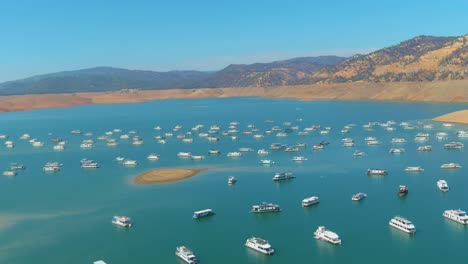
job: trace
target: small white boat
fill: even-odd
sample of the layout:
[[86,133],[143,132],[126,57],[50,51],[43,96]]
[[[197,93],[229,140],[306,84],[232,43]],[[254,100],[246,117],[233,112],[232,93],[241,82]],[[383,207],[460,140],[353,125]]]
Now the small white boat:
[[142,145],[143,144],[143,140],[133,140],[132,144],[135,145]]
[[56,172],[60,171],[60,167],[50,166],[44,166],[43,169],[44,172]]
[[227,157],[242,157],[242,153],[240,152],[229,152],[228,154],[227,152]]
[[197,264],[198,262],[198,260],[192,250],[191,250],[184,246],[180,246],[176,248],[176,250],[175,255],[182,259],[184,261],[189,264]]
[[428,145],[424,145],[426,146],[420,146],[416,149],[419,151],[430,151],[432,150],[432,146]]
[[138,162],[135,160],[125,159],[122,164],[126,166],[134,166],[138,165]]
[[352,196],[352,201],[359,201],[367,197],[367,194],[360,192],[361,193],[357,193]]
[[53,150],[64,150],[64,145],[56,144],[58,145],[54,145],[53,147]]
[[271,179],[274,181],[280,181],[292,179],[296,178],[293,173],[289,172],[286,172],[282,173],[275,173],[274,177]]
[[159,160],[160,157],[161,156],[155,153],[150,153],[147,157],[148,160]]
[[222,153],[218,150],[210,149],[209,151],[208,149],[208,154],[213,155],[218,155]]
[[402,144],[407,142],[406,139],[402,138],[393,138],[391,141],[392,144]]
[[40,141],[34,141],[33,143],[32,141],[32,146],[35,147],[40,147],[44,146],[44,143]]
[[305,207],[306,207],[320,203],[319,197],[315,196],[311,196],[313,197],[309,197],[302,200],[302,206]]
[[406,233],[412,234],[416,232],[416,228],[412,222],[407,219],[404,218],[399,216],[396,216],[389,221],[389,225],[397,229]]
[[242,152],[253,152],[254,150],[252,148],[246,147],[242,147],[237,151]]
[[389,173],[385,170],[383,169],[368,169],[367,171],[367,175],[371,176],[374,175],[378,175],[385,176]]
[[321,240],[331,243],[336,245],[341,244],[341,240],[337,234],[336,233],[326,229],[325,226],[319,226],[317,230],[314,233],[315,238]]
[[267,150],[263,149],[259,149],[257,152],[258,155],[268,155],[269,153]]
[[444,211],[443,216],[448,219],[456,222],[462,224],[467,225],[468,223],[468,216],[465,211],[463,211],[459,209],[455,210],[448,210]]
[[79,162],[81,163],[81,167],[84,168],[99,168],[99,164],[93,160],[87,159],[83,159]]
[[80,148],[84,149],[88,149],[93,147],[93,144],[91,143],[82,143],[80,146]]
[[234,176],[230,176],[228,179],[228,185],[232,185],[236,183],[237,181],[237,180]]
[[191,218],[195,219],[204,218],[202,217],[210,216],[215,214],[213,210],[211,209],[206,209],[202,210],[194,212],[193,217]]
[[374,141],[367,141],[367,145],[371,146],[376,145],[380,145],[383,143],[377,140],[372,140]]
[[14,170],[5,170],[3,173],[4,176],[16,176],[17,174],[18,173]]
[[116,159],[114,159],[118,162],[122,162],[126,159],[123,157],[116,157]]
[[262,161],[261,159],[259,163],[262,165],[273,165],[276,163],[272,160],[268,160],[264,159]]
[[422,167],[418,166],[409,166],[404,169],[407,172],[422,172],[425,170]]
[[442,164],[440,167],[443,169],[455,169],[463,167],[459,164],[455,163],[448,163],[446,164]]
[[180,152],[176,155],[180,158],[190,158],[192,156],[190,152]]
[[401,148],[393,148],[389,150],[389,153],[392,154],[400,154],[405,153],[405,149]]
[[365,152],[357,150],[353,152],[353,156],[357,157],[361,157],[366,155]]
[[112,223],[116,225],[117,225],[124,227],[130,227],[132,226],[132,222],[130,218],[125,216],[114,216],[112,219]]
[[320,144],[315,144],[312,146],[312,150],[315,150],[313,151],[318,150],[323,150],[324,149],[324,145]]
[[292,159],[292,161],[297,162],[307,161],[308,159],[306,157],[302,156],[294,156]]
[[449,187],[446,181],[444,180],[440,180],[438,181],[437,182],[437,186],[439,189],[440,190],[444,192],[445,192],[449,191]]
[[205,157],[206,156],[200,155],[192,155],[190,158],[193,160],[203,160]]
[[248,239],[247,238],[245,245],[250,248],[257,251],[262,253],[268,255],[274,254],[275,250],[272,247],[267,240],[262,239],[262,238],[253,237]]
[[22,140],[28,140],[31,136],[32,135],[26,133],[24,134],[19,138]]

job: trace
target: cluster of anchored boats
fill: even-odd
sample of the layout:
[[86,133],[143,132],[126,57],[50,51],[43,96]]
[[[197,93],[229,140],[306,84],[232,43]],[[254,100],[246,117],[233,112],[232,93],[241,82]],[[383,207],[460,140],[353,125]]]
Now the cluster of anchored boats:
[[[217,125],[211,125],[206,132],[203,125],[197,125],[184,132],[181,125],[177,125],[167,132],[162,132],[162,128],[157,126],[153,129],[160,134],[153,137],[157,144],[164,144],[171,140],[176,139],[185,144],[189,144],[197,140],[203,140],[214,143],[224,140],[238,140],[240,136],[251,137],[256,140],[261,140],[268,136],[280,139],[288,137],[293,133],[305,138],[313,133],[324,136],[328,135],[334,130],[330,127],[322,127],[318,124],[302,128],[289,122],[284,122],[282,126],[272,126],[268,129],[261,131],[253,125],[248,125],[244,131],[238,131],[239,122],[231,122],[226,130]],[[259,165],[271,166],[277,164],[273,160],[266,158],[273,151],[294,154],[290,157],[292,162],[304,162],[309,159],[303,153],[307,149],[308,143],[300,142],[293,145],[274,143],[257,150],[249,147],[243,147],[227,152],[226,156],[230,158],[241,158],[251,153],[259,156]],[[145,141],[134,130],[124,134],[121,129],[114,129],[96,137],[98,141],[105,142],[106,147],[117,147],[121,141],[128,141],[135,145],[141,145]],[[426,131],[417,133],[413,140],[421,145],[417,147],[416,151],[427,152],[434,150],[431,145],[425,145],[431,136],[427,131],[433,129],[432,125],[423,124],[413,125],[403,121],[399,126],[405,130],[414,130],[420,126]],[[251,237],[246,240],[245,246],[265,254],[272,255],[275,251],[267,240],[257,237]],[[223,153],[216,149],[210,149],[202,153],[193,154],[184,150],[177,154],[177,158],[194,160],[202,162],[209,157],[213,158]],[[409,220],[400,216],[396,216],[389,221],[389,225],[407,233],[416,233],[416,226]],[[319,226],[314,233],[315,238],[335,244],[341,244],[341,239],[337,234],[323,226]],[[442,214],[446,218],[465,225],[468,224],[468,217],[464,211],[458,210],[447,210]],[[184,245],[176,248],[176,255],[188,263],[197,263],[198,260],[193,252]],[[258,213],[281,212],[280,206],[272,203],[263,203],[252,206],[251,213]],[[388,152],[392,155],[403,155],[407,149],[400,147],[408,142],[406,138],[392,138],[389,143],[393,145]],[[70,134],[85,136],[78,147],[85,149],[93,149],[96,144],[90,132],[84,133],[79,130],[73,130]],[[372,122],[362,126],[367,131],[373,131],[377,127],[381,127],[388,131],[393,131],[397,129],[396,122],[389,121],[385,123]],[[111,219],[113,224],[124,227],[132,227],[132,221],[128,216],[115,216]],[[23,134],[19,139],[29,142],[33,148],[40,148],[47,145],[42,141],[32,137],[28,134]],[[17,163],[11,163],[9,167],[2,173],[6,176],[13,176],[27,167]],[[52,150],[57,151],[64,151],[68,145],[68,141],[58,138],[52,138]],[[56,161],[48,161],[42,169],[46,172],[59,172],[63,164]],[[272,180],[276,182],[294,179],[295,175],[291,172],[279,172],[273,175]],[[309,150],[317,153],[326,150],[330,142],[323,140],[317,140]],[[464,148],[464,143],[456,141],[443,144],[443,149],[450,151],[458,151]],[[388,170],[380,168],[369,168],[366,173],[370,176],[388,176]],[[193,218],[198,219],[216,214],[211,208],[193,212]],[[99,168],[100,164],[96,160],[82,159],[79,164],[83,168]],[[305,207],[319,204],[320,200],[318,196],[313,196],[302,199],[301,205]],[[120,157],[116,157],[116,161],[124,166],[135,166],[139,164],[137,160]],[[347,137],[340,140],[343,148],[354,148],[357,144],[354,139]],[[365,144],[369,146],[379,146],[384,144],[375,137],[369,136],[364,139]],[[420,173],[425,171],[421,166],[407,166],[403,171],[411,173]],[[451,162],[440,165],[440,169],[457,169],[462,167],[459,163]],[[437,181],[436,186],[442,191],[449,191],[448,182],[442,179]],[[5,139],[5,147],[14,149],[14,142],[8,139],[8,135],[0,135],[0,140]],[[438,140],[448,140],[449,132],[436,132],[434,137]],[[401,196],[408,194],[409,190],[406,185],[400,185],[396,193]],[[366,193],[359,192],[350,197],[354,201],[359,201],[367,197]],[[349,134],[355,125],[350,124],[343,127],[339,133],[343,134]],[[147,156],[147,160],[158,160],[162,157],[154,151]],[[456,136],[461,139],[468,137],[468,131],[457,131]],[[366,153],[360,150],[355,150],[352,155],[356,157],[365,157]],[[235,185],[237,180],[233,175],[228,178],[228,185]],[[447,128],[451,128],[450,124],[443,124]],[[269,124],[274,121],[264,121]]]

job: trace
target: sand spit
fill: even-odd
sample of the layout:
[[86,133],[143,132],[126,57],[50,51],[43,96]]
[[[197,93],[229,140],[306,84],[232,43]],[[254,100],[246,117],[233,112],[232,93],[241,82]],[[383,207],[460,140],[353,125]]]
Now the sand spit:
[[450,123],[468,124],[468,108],[467,110],[463,110],[450,113],[437,117],[431,120],[436,121]]
[[60,94],[47,94],[12,96],[0,96],[0,112],[9,112],[45,108],[64,107],[91,104],[129,103],[168,99],[203,98],[248,97],[283,98],[302,100],[356,100],[389,101],[432,102],[468,102],[468,80],[460,80],[456,81],[422,82],[376,83],[357,82],[351,83],[325,84],[269,87],[242,87],[220,88],[180,89],[158,90],[132,90],[105,92],[95,92]]
[[155,184],[175,182],[184,180],[196,175],[199,173],[207,170],[207,168],[187,169],[176,169],[167,168],[163,169],[157,169],[148,171],[143,173],[134,178],[134,183],[140,185],[151,184]]

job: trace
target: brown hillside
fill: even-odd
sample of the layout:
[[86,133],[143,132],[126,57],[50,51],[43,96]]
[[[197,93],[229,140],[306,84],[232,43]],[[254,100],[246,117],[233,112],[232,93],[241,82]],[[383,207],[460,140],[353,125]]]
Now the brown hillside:
[[360,55],[352,57],[337,66],[324,68],[314,73],[310,81],[314,83],[334,83],[364,81],[373,82],[429,81],[440,80],[460,80],[468,78],[468,35],[458,37],[440,37],[420,36],[401,43],[398,45],[376,51],[367,55]]

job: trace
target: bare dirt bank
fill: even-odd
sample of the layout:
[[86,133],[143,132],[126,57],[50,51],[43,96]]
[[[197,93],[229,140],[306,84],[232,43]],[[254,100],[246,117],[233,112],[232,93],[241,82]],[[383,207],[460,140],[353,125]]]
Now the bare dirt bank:
[[189,169],[173,169],[167,168],[165,169],[157,169],[145,172],[139,175],[134,179],[134,183],[139,185],[150,184],[156,184],[174,182],[184,180],[196,175],[201,172],[207,170],[207,168]]
[[280,98],[287,98],[301,100],[365,100],[390,101],[437,102],[468,102],[468,79],[459,81],[429,82],[422,83],[416,82],[382,83],[367,83],[363,82],[332,84],[322,84],[272,87],[249,87],[215,88],[185,89],[127,91],[75,93],[71,94],[47,94],[12,96],[0,96],[0,112],[24,111],[33,109],[63,107],[90,104],[130,103],[166,99],[199,98],[251,97]]
[[449,123],[453,123],[468,124],[468,108],[467,110],[463,110],[450,113],[431,119],[434,121],[445,122]]

